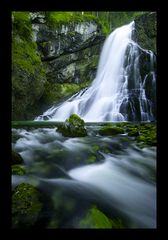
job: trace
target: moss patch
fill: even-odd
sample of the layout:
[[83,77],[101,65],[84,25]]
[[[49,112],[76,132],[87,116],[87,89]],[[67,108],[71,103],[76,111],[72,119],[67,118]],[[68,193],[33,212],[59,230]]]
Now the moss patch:
[[119,134],[123,134],[124,132],[123,128],[112,126],[104,126],[106,127],[102,127],[99,131],[99,134],[104,136],[113,135]]
[[26,183],[22,183],[15,188],[12,197],[12,227],[15,228],[28,228],[33,226],[37,221],[39,216],[42,209],[43,204],[40,201],[40,194],[36,188],[31,185]]
[[157,142],[157,137],[156,124],[154,124],[142,123],[140,126],[140,135],[136,137],[137,142],[140,143],[141,148],[142,147],[146,145],[155,146],[156,146]]
[[81,228],[91,228],[102,229],[111,228],[115,229],[124,228],[124,226],[120,219],[111,219],[109,218],[95,206],[93,206],[89,211],[87,215],[81,220],[79,225],[80,225]]
[[25,167],[20,165],[13,165],[12,168],[12,174],[21,176],[25,175],[26,171],[25,172]]
[[40,101],[42,101],[44,105],[45,104],[53,104],[54,102],[58,102],[63,99],[69,97],[78,92],[82,89],[88,86],[89,84],[88,82],[82,83],[84,84],[66,83],[61,84],[59,83],[51,83],[47,81],[44,86],[45,87],[43,95]]
[[[40,56],[37,51],[37,46],[32,37],[32,27],[29,16],[30,14],[27,12],[13,12],[12,17],[13,21],[12,22],[12,116],[13,120],[16,119],[21,119],[30,118],[31,115],[36,102],[41,96],[43,92],[44,88],[44,82],[46,81],[45,70],[41,60]],[[30,116],[28,115],[30,111]],[[33,108],[30,107],[33,106]]]

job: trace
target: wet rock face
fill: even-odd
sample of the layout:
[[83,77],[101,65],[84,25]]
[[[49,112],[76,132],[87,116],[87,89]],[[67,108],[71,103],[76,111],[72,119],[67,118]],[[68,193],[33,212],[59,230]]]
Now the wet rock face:
[[52,27],[48,25],[44,18],[40,15],[33,18],[33,22],[32,27],[34,35],[34,38],[38,46],[38,50],[40,54],[42,60],[46,68],[46,72],[47,80],[52,83],[54,82],[59,83],[76,83],[76,84],[91,80],[92,81],[96,74],[96,70],[100,52],[103,43],[105,38],[101,32],[100,28],[97,23],[92,21],[75,23],[71,22]]
[[156,12],[152,12],[154,13],[147,13],[135,19],[135,30],[133,34],[133,40],[137,42],[142,48],[147,49],[152,51],[156,54],[157,51],[156,46],[157,27],[157,19]]
[[128,121],[144,121],[150,119],[150,121],[154,121],[156,118],[156,55],[156,36],[157,32],[156,25],[156,13],[147,13],[141,16],[140,16],[135,19],[135,23],[134,30],[132,34],[132,38],[136,44],[131,44],[127,47],[124,65],[127,73],[127,94],[124,99],[120,107],[120,111]]

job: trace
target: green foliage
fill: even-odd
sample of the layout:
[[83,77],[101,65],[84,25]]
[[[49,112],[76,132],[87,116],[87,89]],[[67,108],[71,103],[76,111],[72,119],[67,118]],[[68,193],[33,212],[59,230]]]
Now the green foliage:
[[83,228],[91,228],[102,229],[111,228],[115,229],[124,228],[124,225],[122,223],[120,219],[111,219],[109,218],[95,206],[93,206],[89,211],[87,215],[80,221],[80,227]]
[[145,13],[143,12],[107,12],[109,11],[105,12],[101,11],[103,12],[84,12],[87,14],[92,14],[94,17],[95,15],[97,20],[100,24],[102,29],[102,32],[106,35],[107,35],[112,32],[115,28],[119,27],[125,24],[127,24],[134,20],[136,17],[141,15]]

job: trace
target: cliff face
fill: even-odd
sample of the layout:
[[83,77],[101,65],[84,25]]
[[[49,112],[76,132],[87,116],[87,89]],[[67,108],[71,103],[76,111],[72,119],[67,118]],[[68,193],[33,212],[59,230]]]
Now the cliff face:
[[156,43],[157,31],[157,19],[156,12],[151,12],[153,13],[147,13],[139,17],[135,18],[135,29],[134,33],[133,38],[142,48],[153,51],[156,55],[157,51]]
[[46,82],[45,71],[40,56],[37,51],[37,47],[36,43],[32,39],[32,27],[30,22],[28,13],[16,13],[18,12],[12,14],[12,120],[26,119],[30,119],[35,109],[36,104],[42,95],[44,90],[44,83]]
[[[105,39],[105,35],[102,31],[102,27],[98,20],[81,16],[79,20],[65,20],[52,24],[46,13],[18,13],[12,14],[12,22],[13,26],[12,31],[12,120],[21,120],[32,119],[45,110],[54,103],[61,101],[85,87],[95,78],[99,56]],[[139,44],[141,53],[139,61],[140,65],[140,70],[143,80],[146,76],[145,84],[146,94],[153,105],[153,112],[155,112],[155,85],[149,72],[150,64],[150,55],[146,53],[143,49],[152,50],[156,55],[156,13],[145,14],[135,19],[135,30],[132,38]],[[156,69],[156,61],[153,64],[154,72]]]
[[50,26],[43,15],[37,16],[32,16],[33,29],[34,35],[42,61],[46,68],[46,73],[47,81],[51,83],[80,83],[92,80],[95,76],[96,69],[101,47],[105,38],[102,34],[100,27],[97,23],[93,21],[75,22],[69,22],[60,24],[56,26]]
[[[132,34],[132,38],[138,45],[135,46],[133,45],[128,46],[126,56],[125,65],[128,65],[128,96],[126,100],[121,104],[120,112],[125,116],[127,120],[132,121],[144,121],[147,117],[152,121],[156,119],[156,33],[156,13],[147,13],[143,15],[136,18],[135,21],[134,30]],[[146,116],[146,112],[150,113],[148,117]]]
[[[21,30],[14,28],[13,33],[13,65],[12,84],[13,88],[12,95],[13,119],[17,120],[22,119],[29,119],[34,117],[38,110],[42,111],[52,103],[77,92],[82,88],[88,85],[95,77],[99,57],[102,45],[106,37],[102,33],[100,25],[93,20],[82,19],[82,22],[64,22],[54,25],[50,24],[45,14],[39,13],[32,13],[23,17],[26,19],[18,19],[18,16],[14,16],[13,21],[13,27],[17,22]],[[26,30],[28,25],[31,37],[27,38],[25,37],[23,29]],[[29,68],[24,63],[22,66],[22,62],[28,63],[31,67],[32,72],[28,72]],[[39,73],[39,67],[43,73],[43,78]],[[37,55],[38,62],[32,58]],[[18,48],[20,48],[18,54]]]

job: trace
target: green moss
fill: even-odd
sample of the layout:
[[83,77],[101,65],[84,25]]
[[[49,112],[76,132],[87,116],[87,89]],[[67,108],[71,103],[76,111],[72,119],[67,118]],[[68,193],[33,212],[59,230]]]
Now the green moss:
[[96,17],[90,14],[88,14],[82,15],[81,12],[64,12],[58,11],[60,12],[46,12],[46,17],[47,23],[51,26],[49,27],[54,27],[59,25],[62,24],[69,22],[79,22],[92,21],[96,21]]
[[21,175],[19,176],[25,175],[26,171],[25,172],[25,167],[20,165],[13,165],[12,168],[12,174],[17,175]]
[[12,197],[12,227],[15,228],[28,228],[33,226],[37,221],[39,216],[42,209],[43,204],[40,201],[40,194],[36,188],[31,185],[26,183],[22,183],[15,188]]
[[42,66],[42,63],[39,55],[37,52],[37,47],[36,43],[32,41],[28,41],[24,39],[17,39],[16,36],[13,36],[12,47],[12,63],[13,69],[15,66],[18,67],[29,74],[35,74],[37,67],[39,64],[41,67],[41,71],[38,73],[44,77],[45,75],[45,70]]
[[111,228],[115,229],[124,228],[124,226],[120,219],[111,219],[109,218],[95,206],[93,206],[89,211],[87,215],[80,221],[80,227],[83,228],[87,228],[106,229]]
[[140,125],[140,134],[136,139],[138,143],[141,143],[141,146],[149,145],[152,146],[156,146],[157,142],[157,138],[156,125],[154,124],[146,123],[145,125],[145,123]]
[[20,35],[21,34],[22,36],[26,41],[31,40],[32,36],[32,28],[30,20],[30,13],[28,12],[12,12],[12,17],[13,29],[12,27],[13,32],[14,32]]
[[113,135],[119,134],[123,134],[124,132],[123,128],[112,126],[104,126],[106,127],[102,127],[99,131],[99,134],[104,136]]
[[96,152],[100,149],[99,145],[92,145],[92,151],[95,153]]
[[58,83],[50,83],[47,81],[44,86],[45,89],[42,97],[41,100],[44,104],[54,104],[52,103],[57,102],[67,97],[71,96],[87,86],[88,86],[89,83],[88,82],[81,84],[66,83],[62,84]]
[[95,155],[91,155],[86,161],[87,164],[95,163],[97,158],[96,157]]
[[46,80],[46,72],[42,63],[39,55],[37,51],[37,44],[33,41],[32,36],[32,27],[29,16],[29,12],[13,12],[12,15],[12,76],[12,116],[13,120],[24,119],[25,115],[29,118],[29,111],[33,112],[35,108],[35,104],[42,94],[44,89],[44,83]]
[[74,114],[73,114],[67,119],[66,119],[65,123],[60,125],[59,127],[58,125],[57,131],[61,133],[62,133],[63,136],[68,137],[83,137],[87,135],[87,134],[86,130],[84,126],[85,126],[85,124],[84,120],[79,117],[78,115]]
[[139,136],[139,129],[137,128],[127,128],[128,136],[133,136],[134,137]]

